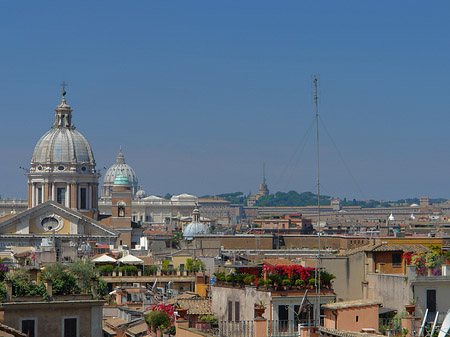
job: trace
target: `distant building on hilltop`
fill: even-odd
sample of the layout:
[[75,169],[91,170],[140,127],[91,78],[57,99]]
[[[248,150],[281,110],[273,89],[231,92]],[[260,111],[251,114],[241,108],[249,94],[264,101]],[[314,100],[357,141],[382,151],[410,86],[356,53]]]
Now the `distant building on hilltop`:
[[263,182],[260,184],[258,193],[256,194],[250,195],[247,200],[247,206],[251,207],[255,205],[259,198],[263,196],[269,195],[269,191],[268,187],[266,183],[266,176],[265,165],[264,163],[263,170]]

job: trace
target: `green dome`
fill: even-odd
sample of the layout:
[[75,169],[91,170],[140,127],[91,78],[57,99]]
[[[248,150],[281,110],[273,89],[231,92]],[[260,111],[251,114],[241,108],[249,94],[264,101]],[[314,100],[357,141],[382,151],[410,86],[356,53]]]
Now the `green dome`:
[[117,175],[114,181],[114,185],[130,185],[130,184],[129,180],[127,176],[122,174],[118,174],[120,175]]

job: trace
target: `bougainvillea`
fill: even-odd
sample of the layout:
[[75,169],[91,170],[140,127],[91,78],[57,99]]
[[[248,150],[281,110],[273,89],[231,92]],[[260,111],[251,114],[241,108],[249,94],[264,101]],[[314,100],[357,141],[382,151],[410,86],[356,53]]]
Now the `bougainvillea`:
[[309,280],[315,272],[315,269],[311,267],[304,267],[300,265],[284,266],[276,266],[274,267],[265,265],[262,270],[266,273],[280,275],[282,278],[286,277],[291,280],[295,280],[299,279],[305,281]]
[[147,323],[151,329],[155,332],[161,329],[166,329],[173,325],[175,317],[174,314],[174,306],[168,304],[162,303],[156,303],[150,307],[145,310],[150,310],[150,313],[147,314],[145,318]]
[[408,252],[404,252],[402,256],[402,259],[405,260],[406,264],[409,265],[411,264],[412,257],[412,253]]

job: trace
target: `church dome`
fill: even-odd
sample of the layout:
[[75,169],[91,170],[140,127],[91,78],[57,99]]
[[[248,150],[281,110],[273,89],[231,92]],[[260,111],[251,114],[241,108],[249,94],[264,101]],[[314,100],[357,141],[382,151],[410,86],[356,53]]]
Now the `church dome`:
[[65,95],[64,91],[61,104],[55,109],[55,122],[50,130],[43,135],[37,143],[34,150],[31,162],[32,168],[40,170],[42,164],[51,170],[51,166],[56,165],[61,170],[60,164],[73,165],[81,164],[90,165],[93,170],[95,162],[92,150],[86,138],[79,132],[75,128],[71,121],[71,107],[66,104]]
[[116,162],[109,168],[105,174],[103,182],[102,197],[111,197],[111,190],[115,180],[117,176],[122,175],[126,176],[131,186],[131,190],[133,195],[135,195],[137,191],[138,183],[138,179],[136,174],[133,168],[127,164],[125,162],[124,156],[122,152],[122,148],[121,147],[118,156],[117,154]]
[[184,240],[193,240],[194,237],[199,235],[208,234],[209,230],[207,225],[200,222],[200,212],[198,206],[196,206],[192,214],[192,222],[190,223],[184,228],[183,235]]
[[138,199],[142,199],[147,197],[147,194],[140,186],[136,194],[136,198]]
[[92,151],[89,144],[82,134],[75,129],[61,128],[53,128],[41,137],[41,138],[36,145],[32,159],[32,164],[80,163],[88,163],[94,165],[94,159]]

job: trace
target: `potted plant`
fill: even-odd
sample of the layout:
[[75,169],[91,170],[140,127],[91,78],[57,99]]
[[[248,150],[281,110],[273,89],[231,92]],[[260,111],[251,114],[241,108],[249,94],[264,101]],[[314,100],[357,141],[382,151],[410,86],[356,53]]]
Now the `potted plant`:
[[413,315],[415,311],[416,305],[416,301],[417,300],[413,299],[409,302],[411,303],[407,305],[405,305],[405,309],[408,313],[409,315]]
[[295,282],[295,286],[299,287],[297,288],[300,289],[305,285],[305,281],[300,279],[297,279]]
[[291,284],[289,279],[283,279],[282,281],[282,285],[284,288],[284,290],[286,290],[290,287],[290,283]]
[[262,318],[262,317],[264,313],[266,308],[265,303],[261,300],[260,300],[256,303],[255,304],[254,308],[255,314],[255,318]]

